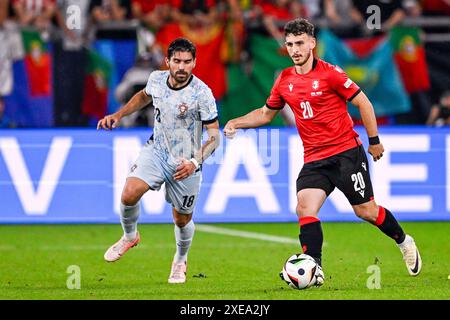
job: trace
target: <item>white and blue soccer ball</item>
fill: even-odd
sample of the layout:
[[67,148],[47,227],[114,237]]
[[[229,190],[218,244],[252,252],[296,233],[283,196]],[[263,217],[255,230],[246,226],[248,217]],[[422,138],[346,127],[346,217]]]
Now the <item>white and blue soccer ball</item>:
[[320,279],[323,274],[321,272],[321,268],[311,256],[304,254],[295,254],[290,257],[286,261],[281,272],[280,273],[280,277],[291,287],[299,290],[308,288],[314,285],[319,285],[324,282]]

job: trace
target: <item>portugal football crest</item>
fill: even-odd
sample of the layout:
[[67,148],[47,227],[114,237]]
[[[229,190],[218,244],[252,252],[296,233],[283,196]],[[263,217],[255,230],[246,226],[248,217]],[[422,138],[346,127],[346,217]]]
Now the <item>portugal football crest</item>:
[[179,111],[178,118],[185,118],[188,110],[189,108],[187,104],[185,103],[183,103],[179,105],[178,106]]

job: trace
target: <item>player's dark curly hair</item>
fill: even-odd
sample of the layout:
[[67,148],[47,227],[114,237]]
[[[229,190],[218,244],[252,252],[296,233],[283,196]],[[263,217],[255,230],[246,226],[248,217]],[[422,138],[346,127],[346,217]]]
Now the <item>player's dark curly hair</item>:
[[168,59],[170,60],[174,53],[179,51],[184,52],[190,52],[195,60],[196,54],[196,48],[194,44],[189,40],[184,38],[178,38],[171,42],[171,43],[168,48]]
[[314,37],[314,29],[315,29],[314,25],[307,20],[302,18],[297,18],[297,19],[289,21],[285,26],[284,28],[285,36],[289,35],[287,34],[292,34],[296,36],[304,33],[310,36]]

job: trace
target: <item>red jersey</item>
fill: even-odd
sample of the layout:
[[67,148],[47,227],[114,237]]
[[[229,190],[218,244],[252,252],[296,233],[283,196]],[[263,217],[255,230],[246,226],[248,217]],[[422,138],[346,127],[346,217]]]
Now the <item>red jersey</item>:
[[284,69],[276,80],[265,105],[270,109],[281,110],[287,103],[295,114],[296,125],[304,147],[304,159],[305,163],[327,158],[361,144],[357,134],[353,128],[353,122],[347,110],[347,102],[353,99],[361,90],[345,73],[342,69],[319,59],[315,59],[312,70],[305,74],[298,74],[294,67]]

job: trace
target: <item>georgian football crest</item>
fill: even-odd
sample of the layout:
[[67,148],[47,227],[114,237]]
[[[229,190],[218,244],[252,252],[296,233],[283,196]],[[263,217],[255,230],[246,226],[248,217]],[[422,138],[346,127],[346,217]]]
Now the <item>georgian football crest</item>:
[[291,82],[288,87],[289,87],[289,91],[292,92],[293,88],[293,84]]
[[318,80],[314,80],[312,84],[312,88],[315,90],[317,90],[319,87],[319,82]]
[[182,104],[178,105],[179,114],[176,116],[179,118],[185,118],[188,110],[189,108],[187,104],[185,103],[180,103]]

